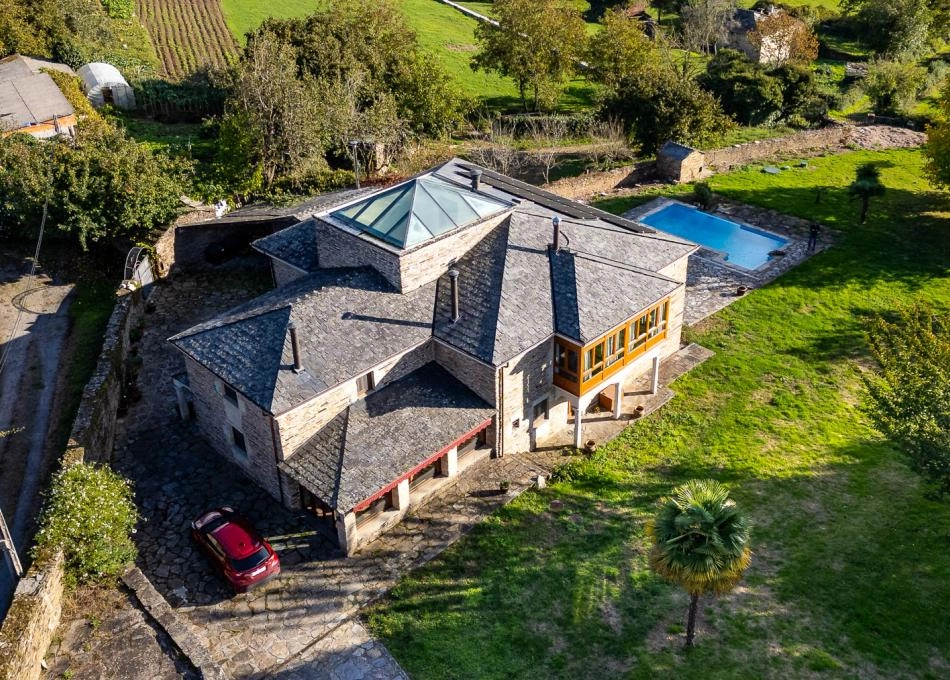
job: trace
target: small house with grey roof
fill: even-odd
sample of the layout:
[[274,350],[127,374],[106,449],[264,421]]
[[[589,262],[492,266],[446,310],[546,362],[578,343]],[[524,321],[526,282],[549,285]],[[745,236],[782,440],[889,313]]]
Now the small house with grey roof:
[[491,458],[529,451],[562,432],[570,432],[577,447],[584,441],[584,418],[590,407],[604,404],[619,419],[624,386],[658,368],[679,347],[688,257],[695,245],[455,158],[395,186],[322,200],[313,215],[252,244],[270,259],[276,288],[258,298],[169,339],[184,357],[188,378],[179,382],[180,397],[187,390],[203,435],[227,458],[288,507],[312,511],[348,555],[400,520],[409,507],[442,490],[473,465],[492,465]]

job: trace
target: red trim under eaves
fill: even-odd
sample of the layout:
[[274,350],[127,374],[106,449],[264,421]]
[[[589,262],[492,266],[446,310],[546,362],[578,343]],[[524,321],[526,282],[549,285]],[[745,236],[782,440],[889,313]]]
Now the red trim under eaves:
[[404,474],[363,501],[353,507],[352,512],[356,512],[364,510],[381,497],[396,487],[402,481],[410,477],[426,467],[455,447],[486,429],[492,424],[492,418],[489,418],[468,432],[458,438],[438,452],[427,458],[408,472]]

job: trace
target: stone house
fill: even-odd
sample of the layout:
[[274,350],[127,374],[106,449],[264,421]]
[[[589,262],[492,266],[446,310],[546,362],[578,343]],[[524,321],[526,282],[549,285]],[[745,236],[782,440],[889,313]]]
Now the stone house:
[[783,9],[771,5],[762,10],[758,10],[737,8],[726,22],[726,46],[744,52],[753,62],[775,66],[785,63],[790,58],[791,44],[797,32],[807,30],[805,23],[790,16],[785,31],[775,31],[763,36],[759,45],[750,39],[750,34],[758,29],[764,21],[788,15]]
[[176,380],[184,414],[189,399],[202,432],[213,446],[287,507],[311,510],[349,554],[401,519],[409,507],[442,490],[472,465],[491,465],[487,459],[529,451],[555,432],[568,431],[581,446],[585,411],[603,395],[610,398],[617,418],[624,384],[653,370],[680,346],[687,258],[696,249],[693,244],[456,159],[402,183],[368,193],[343,195],[311,217],[253,243],[271,261],[275,290],[169,339],[183,354],[188,376]]

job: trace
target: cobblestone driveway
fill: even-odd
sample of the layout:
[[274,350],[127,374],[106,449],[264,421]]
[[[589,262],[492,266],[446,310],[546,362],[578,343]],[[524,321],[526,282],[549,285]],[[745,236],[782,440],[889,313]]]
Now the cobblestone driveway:
[[[155,290],[153,299],[158,310],[148,315],[138,354],[144,359],[139,376],[143,399],[130,408],[118,437],[114,465],[135,482],[137,503],[146,519],[138,531],[139,566],[165,598],[197,627],[195,631],[227,673],[236,678],[275,676],[297,679],[326,678],[350,680],[405,677],[383,645],[373,641],[354,617],[359,608],[388,591],[407,570],[430,560],[507,499],[487,492],[502,479],[511,479],[515,491],[525,488],[539,471],[545,470],[555,453],[537,457],[513,456],[485,462],[463,477],[455,488],[433,503],[420,507],[403,522],[356,557],[347,559],[320,534],[309,515],[288,512],[220,457],[197,435],[196,429],[177,420],[171,376],[183,369],[181,360],[165,338],[263,291],[269,285],[266,279],[235,275],[220,275],[178,279]],[[281,555],[282,576],[249,594],[233,597],[193,546],[188,534],[189,521],[206,507],[230,503],[253,521]]]

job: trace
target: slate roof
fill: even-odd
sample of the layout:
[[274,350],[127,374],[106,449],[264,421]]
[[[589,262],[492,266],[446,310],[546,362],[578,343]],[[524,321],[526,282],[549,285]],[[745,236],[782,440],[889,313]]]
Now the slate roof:
[[672,141],[667,141],[661,148],[659,152],[660,156],[682,161],[692,154],[697,152],[697,150],[688,146]]
[[434,455],[446,449],[493,416],[493,409],[437,364],[430,362],[405,377],[369,394],[346,409],[295,451],[279,468],[334,508],[346,513],[362,501],[372,496]]
[[[449,274],[407,294],[400,294],[371,269],[316,269],[317,233],[310,219],[254,243],[259,250],[312,273],[218,318],[170,339],[182,350],[266,410],[278,414],[433,337],[496,367],[557,333],[583,343],[597,338],[682,285],[657,272],[697,249],[692,243],[534,188],[523,189],[518,182],[484,171],[481,188],[515,204],[511,214],[451,266],[459,271],[460,319],[452,323]],[[292,319],[299,330],[304,371],[294,374],[287,325]],[[461,183],[473,166],[453,160],[437,169],[443,180]],[[560,250],[555,253],[550,250],[553,216],[560,216]]]
[[[359,375],[395,355],[422,343],[431,337],[432,304],[435,284],[430,284],[405,295],[398,293],[376,271],[366,268],[326,269],[269,292],[225,314],[170,338],[180,350],[205,366],[257,405],[273,414],[280,414],[331,387]],[[291,320],[297,326],[303,370],[295,373],[288,326]]]
[[45,73],[20,76],[7,80],[0,81],[0,128],[14,130],[50,121],[56,118],[63,118],[73,114],[74,110],[50,76]]

